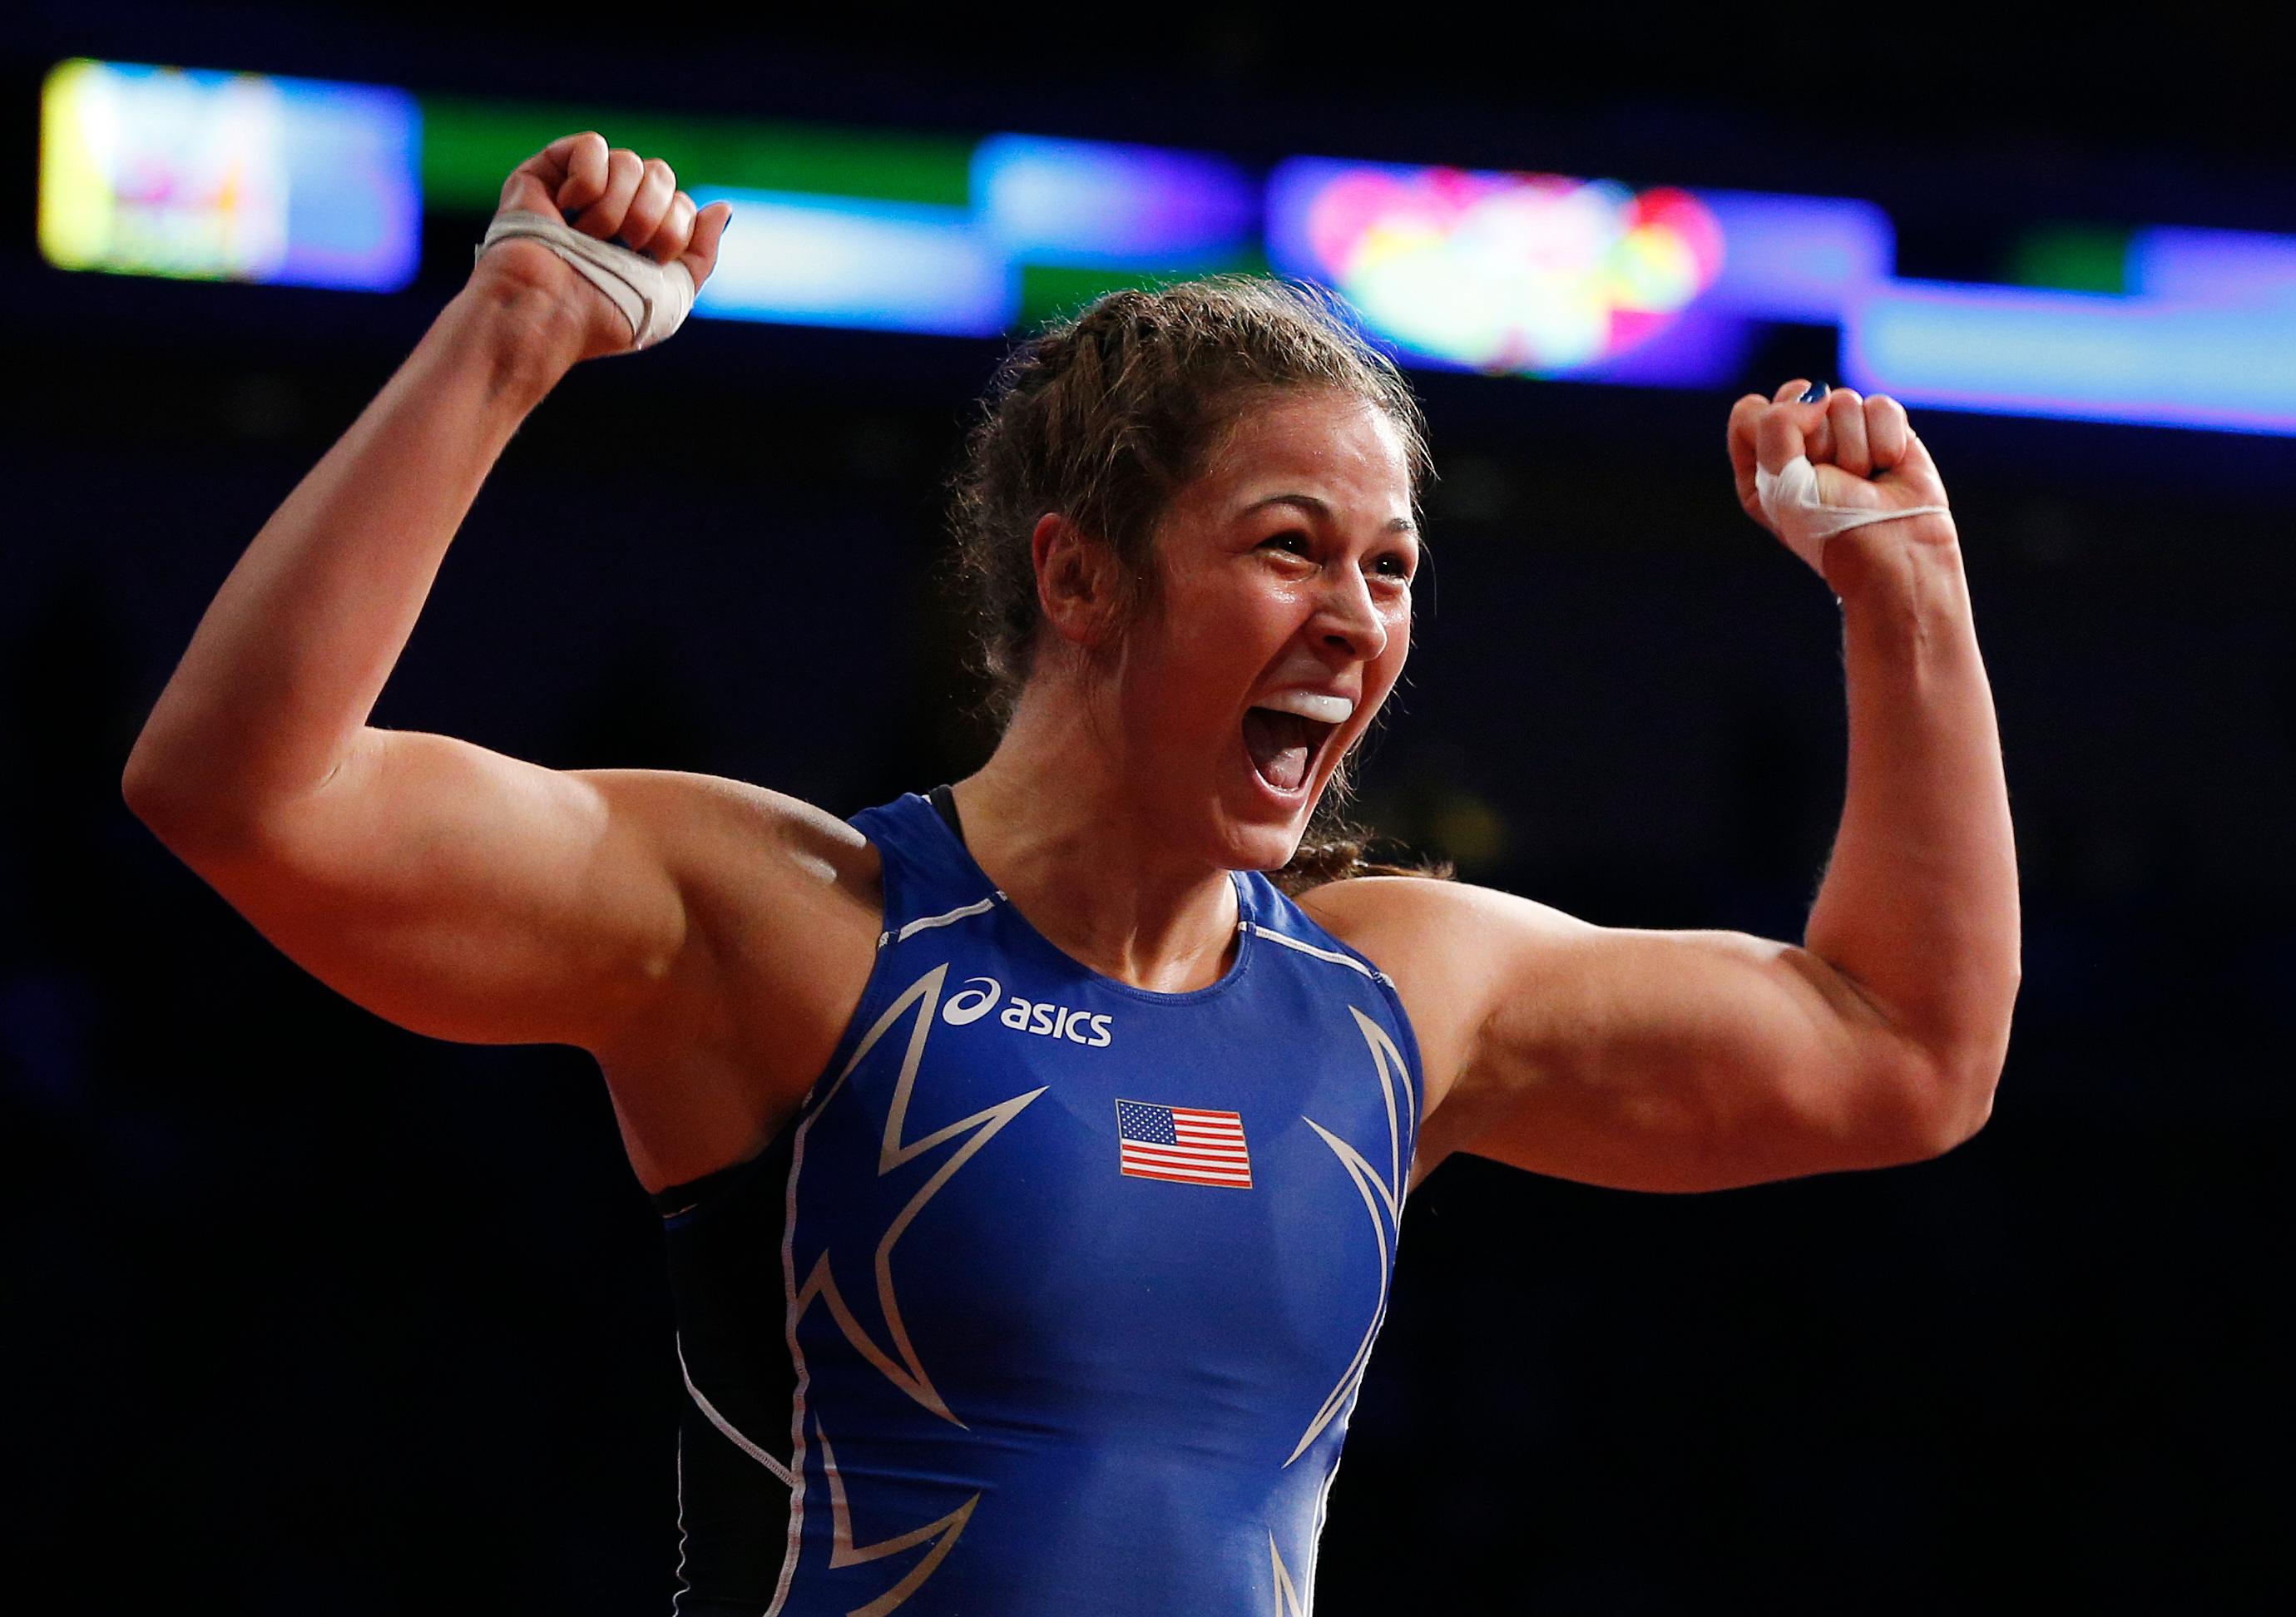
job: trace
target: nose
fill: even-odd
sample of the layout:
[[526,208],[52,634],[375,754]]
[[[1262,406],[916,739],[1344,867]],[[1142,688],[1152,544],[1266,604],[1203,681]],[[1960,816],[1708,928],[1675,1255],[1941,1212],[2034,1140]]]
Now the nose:
[[1347,566],[1332,568],[1332,581],[1319,602],[1317,633],[1319,644],[1354,661],[1374,661],[1385,649],[1389,635],[1387,624],[1372,597],[1366,579],[1357,567]]

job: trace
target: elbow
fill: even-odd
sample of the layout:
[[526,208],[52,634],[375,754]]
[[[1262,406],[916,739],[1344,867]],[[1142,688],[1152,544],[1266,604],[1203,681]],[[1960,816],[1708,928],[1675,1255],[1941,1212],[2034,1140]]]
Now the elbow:
[[1900,1101],[1892,1109],[1900,1129],[1901,1161],[1927,1161],[1950,1153],[1977,1135],[1989,1121],[2008,1050],[2018,974],[2013,971],[2006,992],[1981,1015],[1967,1019],[1951,1037],[1898,1039],[1894,1089]]
[[[244,749],[227,739],[214,742],[180,735],[157,742],[148,731],[131,751],[119,777],[122,799],[130,812],[166,845],[180,853],[185,845],[237,848],[253,841],[281,807],[307,792],[283,792],[258,785]],[[340,760],[317,784],[324,785],[341,766]]]
[[1911,1109],[1915,1116],[1907,1161],[1932,1160],[1952,1152],[1979,1133],[1990,1119],[2003,1063],[1997,1052],[1981,1057],[1930,1066],[1922,1077],[1919,1102]]
[[123,769],[120,782],[122,799],[129,812],[164,842],[172,846],[192,818],[192,810],[185,801],[179,773],[169,769],[139,749],[131,754]]
[[121,776],[121,798],[131,814],[177,857],[189,858],[189,850],[210,848],[243,833],[244,826],[234,825],[212,799],[186,789],[183,771],[155,761],[149,754],[131,753]]
[[139,747],[127,760],[120,779],[122,800],[128,809],[138,820],[153,828],[165,817],[166,781],[164,773],[152,764]]
[[1932,1134],[1931,1157],[1942,1156],[1967,1142],[1984,1128],[1992,1114],[1996,1086],[1991,1080],[1975,1088],[1972,1095],[1959,1098],[1956,1104],[1943,1108],[1943,1114]]
[[185,811],[186,784],[193,777],[189,761],[200,756],[195,744],[161,729],[155,722],[147,722],[138,735],[123,765],[120,779],[122,800],[136,818],[156,830],[162,824],[180,819]]

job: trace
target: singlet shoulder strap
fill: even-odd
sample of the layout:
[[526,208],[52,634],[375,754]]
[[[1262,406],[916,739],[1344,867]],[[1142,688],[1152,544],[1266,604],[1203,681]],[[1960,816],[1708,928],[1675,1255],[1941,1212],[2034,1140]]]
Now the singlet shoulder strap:
[[882,864],[884,908],[881,945],[901,940],[919,932],[987,912],[1001,897],[967,852],[960,834],[928,795],[911,792],[887,803],[864,810],[849,820],[877,850]]
[[1412,1138],[1415,1139],[1419,1112],[1416,1096],[1424,1093],[1424,1074],[1414,1030],[1393,981],[1368,956],[1318,923],[1261,872],[1242,873],[1254,899],[1241,924],[1250,933],[1310,971],[1333,973],[1370,991],[1385,1012],[1389,1032],[1405,1064],[1407,1084],[1414,1095],[1410,1108]]
[[944,784],[934,786],[927,795],[931,806],[961,844],[966,843],[964,830],[951,785]]
[[1245,908],[1243,923],[1250,932],[1277,945],[1384,984],[1389,980],[1368,957],[1321,926],[1261,872],[1245,873],[1251,900]]

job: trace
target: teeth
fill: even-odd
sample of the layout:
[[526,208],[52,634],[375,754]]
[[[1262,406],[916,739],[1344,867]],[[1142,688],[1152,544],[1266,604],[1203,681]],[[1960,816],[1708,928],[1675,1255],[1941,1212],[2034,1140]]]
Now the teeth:
[[1355,702],[1344,697],[1295,690],[1277,693],[1259,704],[1272,710],[1292,713],[1322,723],[1335,725],[1346,722],[1355,710]]

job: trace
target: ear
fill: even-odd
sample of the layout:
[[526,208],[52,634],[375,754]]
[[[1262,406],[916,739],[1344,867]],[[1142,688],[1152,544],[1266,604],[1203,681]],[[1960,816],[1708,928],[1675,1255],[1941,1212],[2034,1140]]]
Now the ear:
[[1109,546],[1086,534],[1062,514],[1047,513],[1039,519],[1032,533],[1032,553],[1040,609],[1045,620],[1062,640],[1087,648],[1097,646],[1106,636],[1117,613],[1119,571]]

